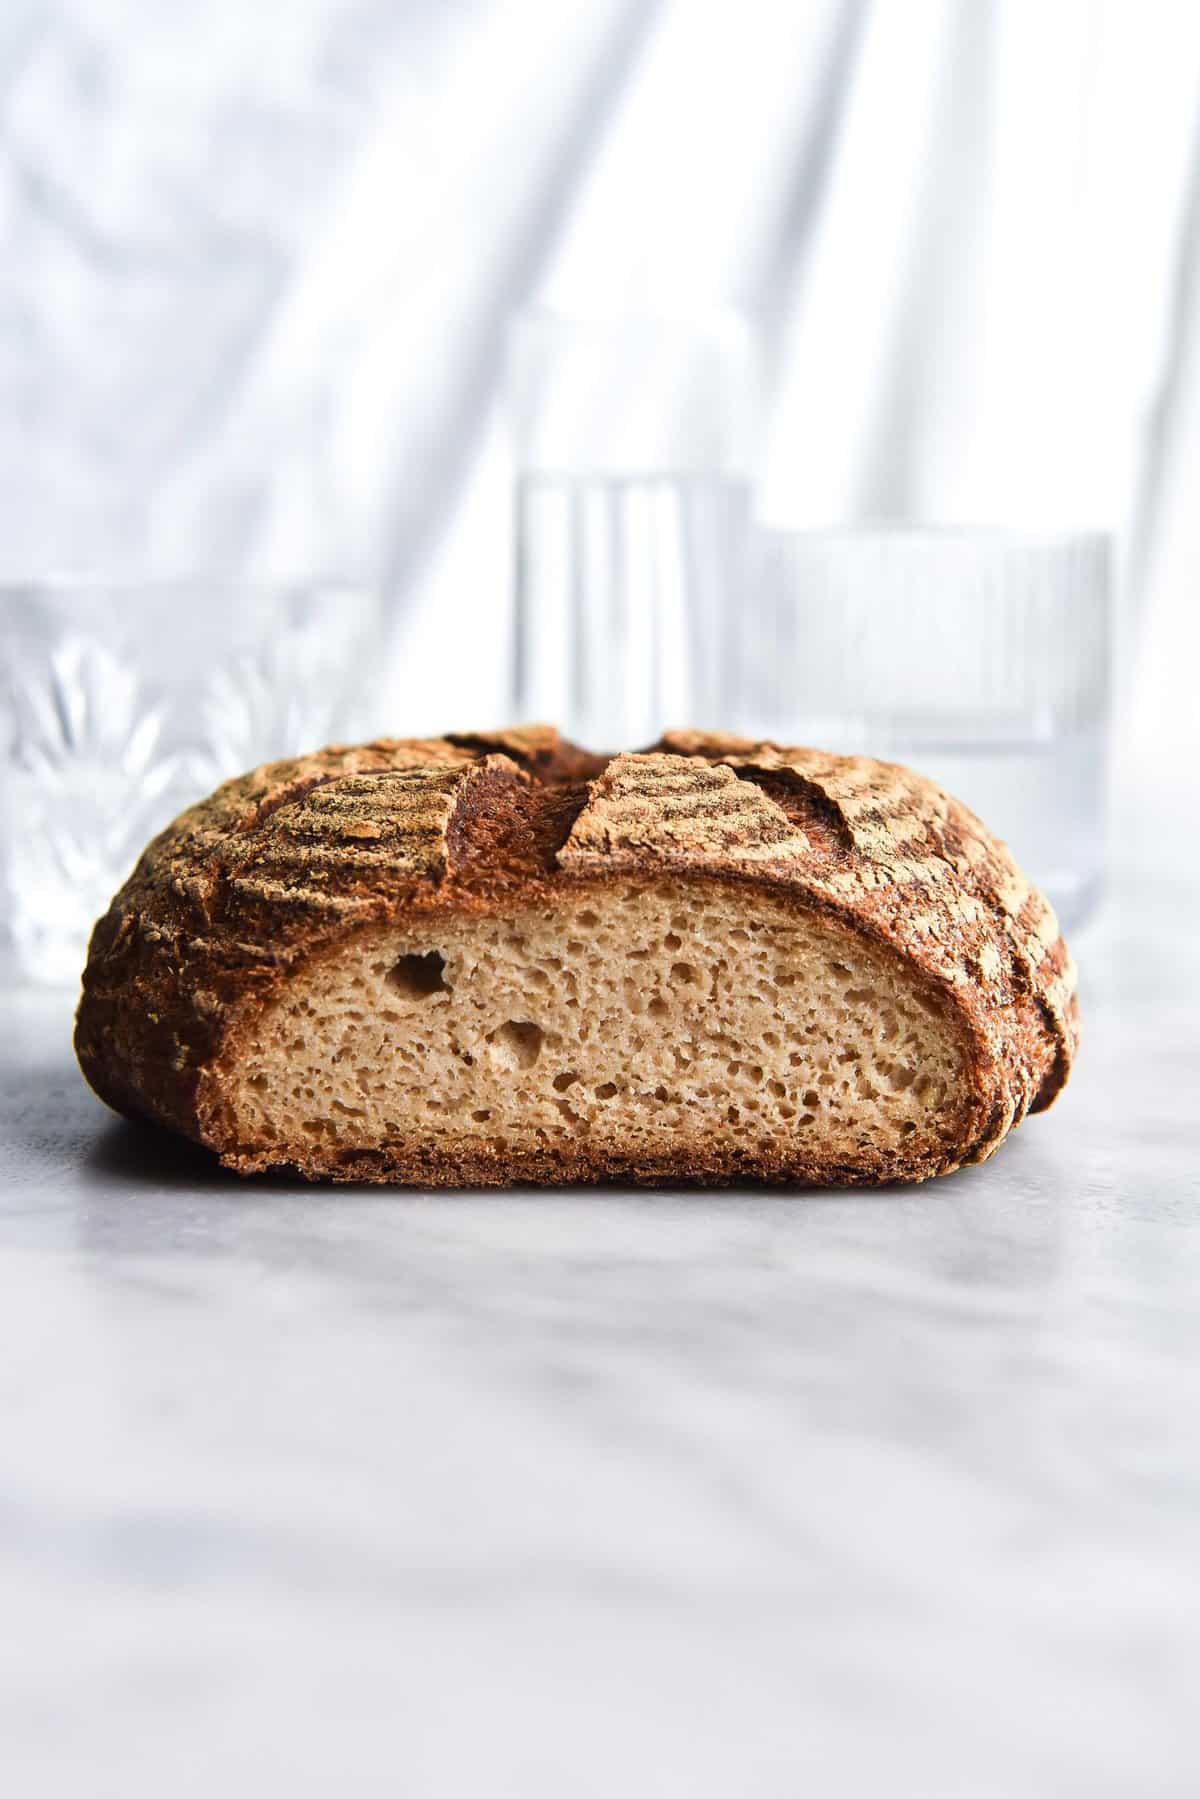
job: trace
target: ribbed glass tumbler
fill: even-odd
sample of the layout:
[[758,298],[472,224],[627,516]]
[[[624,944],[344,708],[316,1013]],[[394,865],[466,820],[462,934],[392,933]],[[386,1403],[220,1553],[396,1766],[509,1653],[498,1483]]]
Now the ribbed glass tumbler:
[[5,950],[19,976],[53,983],[78,979],[90,927],[127,875],[148,838],[221,780],[272,757],[309,750],[355,726],[378,608],[366,590],[329,583],[263,587],[92,583],[0,587],[0,824],[6,909]]
[[1032,534],[957,530],[761,532],[753,590],[759,660],[747,674],[743,728],[752,733],[909,763],[968,804],[1012,849],[1068,926],[1084,918],[1100,892],[1103,870],[1110,675],[1111,545],[1101,533]]

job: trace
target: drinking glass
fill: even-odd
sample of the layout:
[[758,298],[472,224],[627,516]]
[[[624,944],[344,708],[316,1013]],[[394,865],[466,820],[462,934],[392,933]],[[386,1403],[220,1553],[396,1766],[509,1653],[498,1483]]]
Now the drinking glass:
[[750,506],[748,478],[753,406],[750,342],[743,322],[729,313],[684,322],[639,316],[586,320],[533,310],[517,318],[509,339],[509,394],[515,452],[515,647],[512,694],[515,718],[553,722],[577,740],[600,748],[637,747],[678,721],[720,724],[727,704],[726,671],[745,574]]
[[1080,923],[1095,902],[1102,885],[1110,690],[1111,544],[1101,532],[1023,533],[961,530],[761,531],[758,539],[752,627],[745,636],[761,650],[744,683],[742,726],[748,733],[909,763],[969,805],[1011,848],[1067,925]]
[[89,931],[150,836],[223,779],[273,757],[314,748],[356,726],[365,694],[363,672],[378,617],[375,598],[362,588],[327,583],[266,587],[68,583],[0,587],[0,837],[9,951],[20,975],[53,983],[78,979]]

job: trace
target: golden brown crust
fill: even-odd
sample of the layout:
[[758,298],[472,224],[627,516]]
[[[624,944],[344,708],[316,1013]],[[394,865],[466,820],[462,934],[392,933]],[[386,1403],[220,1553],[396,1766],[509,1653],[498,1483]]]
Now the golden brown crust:
[[[251,1014],[300,966],[361,930],[420,912],[528,905],[579,884],[666,870],[752,884],[829,914],[900,955],[965,1036],[973,1092],[961,1140],[937,1167],[902,1167],[892,1175],[913,1180],[988,1156],[1024,1113],[1049,1105],[1067,1078],[1079,1039],[1074,967],[1048,904],[1025,880],[1010,853],[968,810],[925,779],[895,764],[693,732],[670,733],[648,753],[601,758],[566,743],[546,726],[485,735],[379,741],[264,766],[224,785],[153,840],[93,934],[75,1035],[80,1064],[97,1093],[120,1112],[153,1118],[217,1149],[232,1166],[257,1165],[223,1136],[216,1063]],[[537,1168],[475,1155],[469,1163],[366,1158],[345,1177],[445,1184],[617,1177],[655,1181],[796,1178],[787,1163],[731,1165],[715,1145],[712,1158],[631,1169],[551,1158]],[[829,1167],[822,1178],[844,1182],[865,1175]]]

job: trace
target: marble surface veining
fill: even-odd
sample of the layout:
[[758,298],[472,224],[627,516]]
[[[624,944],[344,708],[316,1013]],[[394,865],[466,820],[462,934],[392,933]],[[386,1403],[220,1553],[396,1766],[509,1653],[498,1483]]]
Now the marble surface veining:
[[850,1195],[566,1193],[438,1196],[242,1184],[106,1115],[73,1070],[63,998],[18,994],[5,1001],[0,1073],[0,1595],[0,1768],[13,1795],[304,1794],[677,1795],[914,1794],[981,1799],[1100,1799],[1200,1791],[1200,1189],[1195,1163],[1200,890],[1185,870],[1150,883],[1129,871],[1078,949],[1085,982],[1086,1049],[1069,1094],[1048,1117],[1031,1120],[991,1164],[919,1190]]

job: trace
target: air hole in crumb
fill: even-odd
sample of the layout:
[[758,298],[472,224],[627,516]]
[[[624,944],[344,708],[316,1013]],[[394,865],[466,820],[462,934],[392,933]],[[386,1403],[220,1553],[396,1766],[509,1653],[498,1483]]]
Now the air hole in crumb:
[[445,959],[438,951],[431,951],[424,954],[412,953],[401,956],[386,976],[387,984],[406,998],[415,999],[426,998],[435,993],[450,990],[444,978]]
[[248,1084],[253,1089],[257,1091],[265,1091],[269,1086],[268,1077],[264,1074],[260,1073],[251,1077]]
[[682,962],[672,964],[671,973],[672,979],[681,984],[696,984],[699,978],[695,967],[691,964]]
[[540,1055],[544,1036],[542,1029],[535,1023],[527,1021],[509,1020],[488,1035],[488,1039],[509,1067],[527,1069],[535,1065]]
[[600,921],[597,913],[589,909],[578,913],[576,922],[583,928],[590,929],[597,925]]
[[654,1091],[654,1098],[661,1103],[666,1101],[669,1097],[667,1087],[660,1085]]
[[571,1085],[577,1082],[580,1077],[576,1072],[568,1070],[555,1076],[552,1084],[555,1090],[560,1093],[567,1091]]
[[668,1015],[669,1009],[667,1002],[660,997],[654,997],[649,1001],[647,1009],[650,1016],[660,1018]]
[[664,939],[664,943],[666,948],[672,951],[677,950],[682,947],[682,939],[676,932],[672,931],[667,933]]
[[813,1108],[819,1105],[820,1101],[818,1092],[814,1089],[809,1089],[803,1095],[803,1104],[807,1107]]
[[489,1121],[492,1115],[490,1109],[478,1109],[471,1112],[472,1119],[476,1122],[481,1123]]
[[616,1084],[610,1081],[597,1086],[595,1090],[595,1094],[598,1099],[605,1100],[613,1098],[617,1092]]

